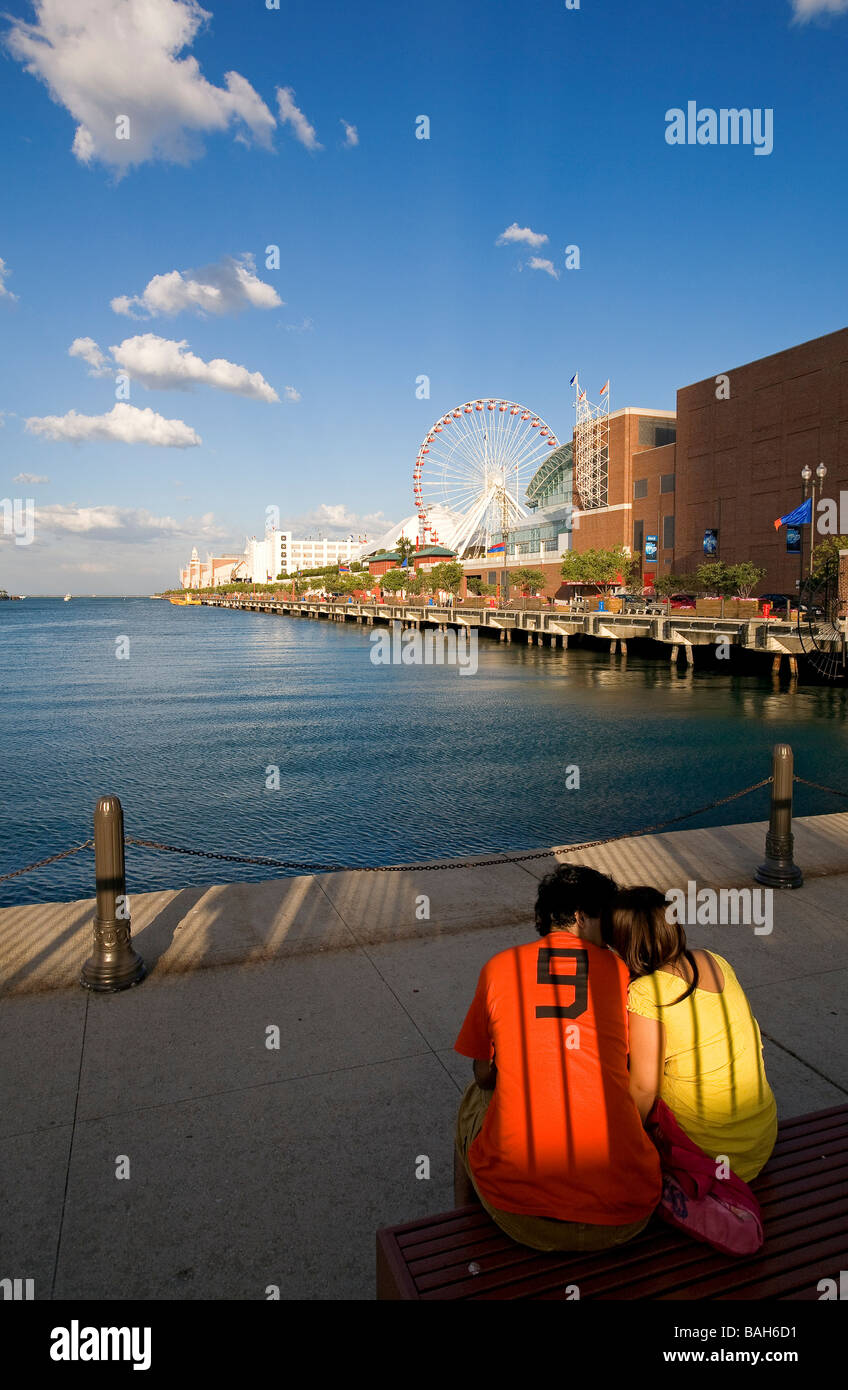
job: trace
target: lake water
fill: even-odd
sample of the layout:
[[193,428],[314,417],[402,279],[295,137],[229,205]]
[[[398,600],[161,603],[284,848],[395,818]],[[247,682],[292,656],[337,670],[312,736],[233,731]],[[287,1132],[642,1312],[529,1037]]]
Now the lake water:
[[[0,875],[89,838],[96,798],[110,792],[123,802],[127,834],[195,848],[311,863],[366,865],[545,847],[646,826],[704,804],[767,776],[774,742],[792,743],[799,774],[848,790],[846,693],[833,687],[775,688],[769,678],[670,669],[668,661],[503,644],[480,640],[478,673],[461,676],[455,667],[373,666],[368,628],[133,599],[30,600],[0,604],[2,803],[0,807]],[[128,891],[272,877],[279,871],[128,848]],[[68,900],[93,894],[93,856],[88,852],[0,884],[0,903]],[[765,818],[768,792],[764,790],[686,823],[685,827]],[[799,787],[795,805],[798,814],[847,809],[844,801]],[[266,768],[280,767],[280,790],[266,790]],[[566,789],[567,766],[579,766],[580,789]],[[116,658],[116,639],[129,637],[129,659]]]

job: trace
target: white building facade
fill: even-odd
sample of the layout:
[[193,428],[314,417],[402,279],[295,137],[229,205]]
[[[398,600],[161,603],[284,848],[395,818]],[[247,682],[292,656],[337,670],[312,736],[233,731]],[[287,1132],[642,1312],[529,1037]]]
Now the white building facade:
[[180,582],[183,589],[198,589],[225,585],[236,579],[245,577],[245,561],[243,556],[233,555],[216,557],[209,553],[205,562],[201,561],[195,546],[189,564],[180,570]]
[[290,575],[305,570],[347,563],[360,557],[365,547],[362,539],[351,537],[345,540],[294,540],[291,532],[270,530],[261,538],[247,537],[244,556],[208,557],[205,563],[200,561],[195,547],[190,562],[179,572],[182,588],[208,587],[242,579],[255,583],[271,583],[281,574]]
[[301,570],[314,569],[339,563],[348,563],[362,554],[363,544],[353,537],[343,540],[322,539],[295,540],[291,532],[271,530],[261,539],[254,537],[248,539],[245,552],[248,579],[257,583],[273,582],[280,574],[294,574]]

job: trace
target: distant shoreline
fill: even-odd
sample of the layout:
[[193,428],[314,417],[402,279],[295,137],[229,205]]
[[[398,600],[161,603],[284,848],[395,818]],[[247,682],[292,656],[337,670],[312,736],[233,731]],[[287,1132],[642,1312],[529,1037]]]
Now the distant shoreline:
[[[89,601],[93,599],[99,600],[120,599],[153,599],[166,597],[162,594],[156,594],[150,595],[141,593],[128,595],[108,594],[71,594],[71,601]],[[35,599],[42,600],[46,599],[64,601],[64,595],[54,594],[27,594],[25,595],[8,595],[8,599],[21,601]]]

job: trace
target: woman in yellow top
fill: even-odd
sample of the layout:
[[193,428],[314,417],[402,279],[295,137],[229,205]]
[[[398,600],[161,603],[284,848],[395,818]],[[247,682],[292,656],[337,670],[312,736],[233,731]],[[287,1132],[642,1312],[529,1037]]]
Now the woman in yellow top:
[[670,903],[654,888],[640,887],[621,891],[611,906],[605,925],[605,940],[625,962],[631,973],[628,1008],[630,1029],[630,1091],[644,1121],[658,1095],[664,1100],[687,1135],[710,1157],[726,1156],[732,1171],[748,1182],[761,1171],[773,1149],[777,1131],[776,1102],[765,1075],[760,1030],[732,967],[723,957],[704,950],[689,951],[683,927],[675,921]]

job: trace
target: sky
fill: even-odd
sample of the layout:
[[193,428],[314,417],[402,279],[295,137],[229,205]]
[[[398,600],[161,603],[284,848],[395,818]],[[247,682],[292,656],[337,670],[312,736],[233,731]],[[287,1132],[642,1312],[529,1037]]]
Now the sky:
[[[593,400],[609,378],[611,406],[674,409],[677,388],[845,326],[847,0],[677,1],[575,0],[432,0],[424,7],[377,0],[359,8],[337,0],[159,0],[10,0],[0,21],[0,120],[3,173],[0,218],[0,501],[0,588],[23,593],[145,594],[173,584],[192,549],[229,554],[263,531],[269,506],[297,536],[379,535],[413,511],[413,462],[433,421],[465,400],[499,396],[526,405],[565,440],[574,426],[574,371]],[[773,111],[770,153],[743,144],[669,144],[667,111],[711,107]]]

